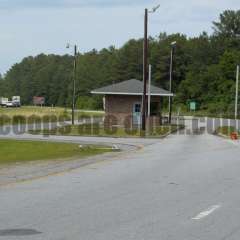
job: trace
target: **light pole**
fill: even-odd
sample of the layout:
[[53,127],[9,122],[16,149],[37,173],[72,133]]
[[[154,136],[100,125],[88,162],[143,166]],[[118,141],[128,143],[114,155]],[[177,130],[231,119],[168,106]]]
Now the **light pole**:
[[145,9],[144,26],[144,40],[143,59],[143,89],[142,108],[142,130],[145,131],[146,129],[146,112],[147,104],[146,106],[147,101],[146,94],[147,88],[148,70],[148,13],[153,13],[161,6],[159,5],[155,7],[150,11],[147,9]]
[[[77,45],[74,45],[74,59],[73,74],[72,91],[72,125],[76,124],[75,123],[75,104],[76,96],[75,98],[76,92],[76,78],[77,62]],[[67,48],[69,48],[72,46],[69,44],[67,44]]]
[[235,120],[237,120],[238,116],[238,98],[239,84],[239,65],[237,65],[236,78],[236,88],[235,103]]
[[148,119],[151,115],[151,85],[152,71],[152,67],[153,66],[149,65],[149,73],[148,88]]
[[[173,62],[174,50],[177,42],[175,41],[171,43],[171,50],[170,65],[170,74],[169,89],[170,93],[172,92],[172,88],[173,72]],[[169,96],[169,116],[168,120],[169,124],[171,124],[172,114],[172,96]]]

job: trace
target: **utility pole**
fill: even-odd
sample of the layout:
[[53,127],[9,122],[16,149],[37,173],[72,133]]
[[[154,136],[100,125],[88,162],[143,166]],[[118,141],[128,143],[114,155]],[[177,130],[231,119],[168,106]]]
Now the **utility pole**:
[[[72,86],[72,125],[76,124],[75,123],[75,105],[76,95],[75,97],[76,93],[76,85],[77,69],[77,45],[74,45],[74,63],[73,67]],[[72,47],[69,43],[68,43],[66,47],[67,49],[68,47],[68,49]]]
[[148,88],[148,117],[150,117],[151,113],[151,81],[152,71],[152,67],[153,66],[149,65],[149,73]]
[[[170,65],[170,74],[169,89],[170,94],[172,92],[172,88],[173,72],[173,61],[174,49],[176,44],[176,40],[175,42],[172,42],[171,45],[171,50]],[[172,96],[169,96],[169,116],[168,120],[169,124],[171,124],[172,114]]]
[[75,45],[74,48],[74,65],[73,80],[73,86],[72,101],[72,125],[76,124],[75,123],[75,104],[76,96],[75,98],[76,92],[76,82],[77,70],[76,72],[77,68],[77,45]]
[[236,80],[236,88],[235,103],[235,118],[237,121],[238,115],[238,98],[239,84],[239,65],[237,65]]
[[144,38],[143,57],[143,88],[142,107],[142,120],[141,124],[142,130],[144,133],[146,129],[146,116],[147,100],[146,96],[147,88],[148,68],[148,13],[152,13],[156,12],[160,5],[155,6],[150,12],[146,7],[145,11],[144,22]]
[[145,9],[144,26],[144,48],[143,55],[144,53],[143,62],[143,91],[142,108],[142,131],[145,131],[146,129],[146,104],[147,98],[146,100],[147,82],[148,72],[147,68],[148,64],[148,9]]

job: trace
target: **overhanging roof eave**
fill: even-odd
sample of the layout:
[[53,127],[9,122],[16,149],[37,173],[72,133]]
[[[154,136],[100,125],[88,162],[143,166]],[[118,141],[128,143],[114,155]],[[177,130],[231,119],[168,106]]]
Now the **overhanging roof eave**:
[[[122,92],[105,92],[91,91],[91,94],[106,95],[124,95],[137,96],[141,96],[144,94],[140,93],[128,93],[124,92],[126,93]],[[151,93],[151,96],[174,96],[174,94],[172,93]],[[148,94],[149,93],[145,94],[148,95]]]

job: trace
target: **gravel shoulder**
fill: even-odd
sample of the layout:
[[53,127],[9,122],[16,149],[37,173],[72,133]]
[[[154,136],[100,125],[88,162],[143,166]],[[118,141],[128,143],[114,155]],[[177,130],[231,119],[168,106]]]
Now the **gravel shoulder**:
[[17,136],[12,135],[4,136],[6,137],[1,136],[1,139],[7,139],[30,140],[56,142],[69,142],[83,144],[103,145],[116,147],[121,150],[108,153],[101,154],[94,156],[79,159],[77,158],[62,159],[45,161],[37,161],[25,163],[21,163],[12,165],[4,165],[0,167],[0,186],[6,185],[18,182],[36,179],[52,175],[71,171],[71,170],[86,166],[87,165],[98,163],[106,161],[111,161],[128,155],[129,153],[137,151],[145,146],[150,145],[156,142],[156,140],[141,139],[136,141],[132,140],[126,141],[126,139],[106,138],[77,137],[49,136],[48,138],[39,136],[34,136],[28,134]]
[[60,159],[48,161],[37,161],[25,163],[11,165],[5,166],[0,167],[0,186],[6,185],[14,183],[19,182],[36,179],[48,176],[62,173],[71,171],[71,170],[75,169],[91,164],[97,163],[99,162],[112,160],[120,155],[126,152],[113,152],[111,153],[106,153],[94,156],[84,158],[84,159],[73,158],[65,159]]

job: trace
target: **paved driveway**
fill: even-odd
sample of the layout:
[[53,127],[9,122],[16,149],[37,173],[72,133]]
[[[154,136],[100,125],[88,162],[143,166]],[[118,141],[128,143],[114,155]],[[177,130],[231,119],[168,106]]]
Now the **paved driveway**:
[[0,187],[0,240],[22,239],[45,240],[173,240],[240,240],[240,191],[240,149],[238,144],[211,135],[205,134],[203,135],[174,135],[164,139],[148,143],[145,147],[140,150],[126,153],[121,155],[113,161],[106,161],[76,169],[69,172],[32,181]]

